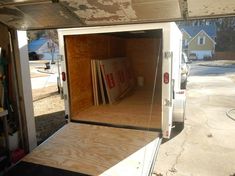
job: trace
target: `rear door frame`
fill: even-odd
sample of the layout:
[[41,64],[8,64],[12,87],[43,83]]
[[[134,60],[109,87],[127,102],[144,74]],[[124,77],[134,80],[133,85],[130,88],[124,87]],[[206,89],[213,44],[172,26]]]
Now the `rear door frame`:
[[[170,34],[171,26],[176,24],[172,22],[167,23],[158,23],[140,24],[120,25],[110,26],[88,27],[76,28],[58,29],[59,40],[59,44],[60,48],[59,49],[61,56],[62,54],[63,61],[61,62],[62,66],[62,72],[64,75],[66,80],[63,83],[63,97],[65,97],[65,112],[68,117],[69,122],[70,120],[69,96],[69,92],[67,78],[67,71],[65,53],[66,55],[64,37],[70,35],[96,34],[105,33],[122,32],[133,31],[150,30],[154,30],[161,29],[163,33],[163,37],[162,46],[163,54],[162,77],[167,72],[170,74],[172,74],[171,58],[169,59],[166,53],[170,51],[170,39],[171,35]],[[161,127],[164,138],[169,138],[172,126],[172,116],[173,106],[172,97],[173,99],[172,81],[169,82],[172,84],[162,84],[162,123]],[[169,79],[171,80],[172,76],[170,75]],[[164,81],[164,77],[162,80]]]

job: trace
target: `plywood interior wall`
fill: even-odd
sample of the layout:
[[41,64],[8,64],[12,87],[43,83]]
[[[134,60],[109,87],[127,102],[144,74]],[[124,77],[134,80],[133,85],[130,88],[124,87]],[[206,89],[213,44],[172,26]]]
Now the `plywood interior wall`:
[[[120,38],[115,36],[107,35],[86,35],[66,36],[65,39],[66,54],[67,60],[67,70],[69,90],[71,120],[80,112],[92,106],[93,106],[93,94],[92,89],[91,68],[90,63],[91,59],[104,59],[118,57],[126,57],[130,59],[133,67],[134,76],[137,78],[137,76],[143,76],[145,80],[144,87],[141,89],[151,90],[153,89],[154,81],[154,77],[156,69],[157,60],[159,48],[159,39],[153,38]],[[161,56],[159,61],[158,78],[157,91],[159,99],[161,96]]]
[[70,106],[71,118],[79,112],[93,105],[92,81],[91,78],[91,68],[90,63],[91,59],[103,59],[115,57],[125,57],[125,40],[120,38],[107,35],[77,35],[75,36],[66,36],[65,39],[66,54],[67,60],[68,81],[69,87]]
[[[128,39],[126,45],[127,46],[126,53],[128,58],[131,59],[132,66],[134,71],[134,75],[136,79],[139,75],[144,77],[144,85],[143,89],[151,90],[153,89],[154,81],[155,74],[158,56],[158,54],[160,54],[159,60],[158,75],[158,82],[161,83],[161,70],[162,72],[161,65],[161,53],[159,53],[159,49],[160,40],[155,38],[138,38],[134,39]],[[157,85],[161,87],[161,84],[157,84]]]

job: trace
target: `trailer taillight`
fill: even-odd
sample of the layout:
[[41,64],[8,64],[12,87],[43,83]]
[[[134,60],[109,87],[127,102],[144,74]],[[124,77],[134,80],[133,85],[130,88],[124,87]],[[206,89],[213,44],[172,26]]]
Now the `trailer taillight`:
[[65,72],[60,73],[62,74],[62,81],[66,81],[66,76]]
[[164,83],[167,84],[169,83],[169,74],[170,73],[166,72],[164,74]]

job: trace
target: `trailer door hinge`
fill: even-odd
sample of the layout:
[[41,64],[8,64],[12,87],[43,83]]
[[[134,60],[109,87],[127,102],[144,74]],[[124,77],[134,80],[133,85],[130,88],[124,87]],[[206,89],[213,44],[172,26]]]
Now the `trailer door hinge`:
[[164,105],[170,107],[172,106],[172,101],[171,101],[167,99],[164,100]]
[[61,100],[62,99],[67,100],[68,97],[67,94],[64,94],[64,90],[62,86],[60,89]]
[[173,57],[173,52],[169,51],[166,51],[164,54],[165,58],[168,58],[166,59],[171,58]]
[[66,100],[67,100],[67,96],[68,98],[67,94],[63,94],[63,99]]
[[60,61],[64,61],[64,59],[63,55],[57,55],[58,60]]

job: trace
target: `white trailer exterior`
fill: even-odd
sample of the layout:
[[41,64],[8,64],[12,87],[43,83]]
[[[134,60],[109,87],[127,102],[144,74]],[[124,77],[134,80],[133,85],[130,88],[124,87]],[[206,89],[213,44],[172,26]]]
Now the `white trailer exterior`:
[[[181,64],[182,46],[182,35],[176,24],[173,22],[169,23],[161,23],[141,24],[121,25],[111,26],[89,27],[80,28],[62,29],[58,29],[59,41],[59,50],[62,57],[65,58],[65,51],[64,36],[74,35],[95,34],[111,33],[118,32],[137,31],[150,30],[154,30],[161,29],[163,33],[162,44],[163,48],[162,49],[163,56],[162,73],[163,76],[167,77],[167,74],[169,74],[169,83],[164,83],[164,77],[162,80],[162,106],[163,104],[162,113],[162,123],[161,127],[163,136],[165,138],[169,138],[170,136],[172,126],[173,114],[173,94],[178,92],[180,89],[181,74],[180,69]],[[66,114],[70,117],[69,99],[68,92],[68,82],[64,80],[63,85],[63,92],[65,96],[65,108]],[[67,68],[64,59],[63,60],[63,70],[65,74],[67,72]]]

